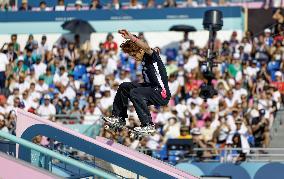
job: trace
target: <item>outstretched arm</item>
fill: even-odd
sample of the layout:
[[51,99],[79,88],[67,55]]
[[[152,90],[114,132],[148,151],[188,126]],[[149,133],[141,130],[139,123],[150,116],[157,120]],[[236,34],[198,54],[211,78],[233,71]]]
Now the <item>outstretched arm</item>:
[[140,48],[142,48],[145,52],[146,53],[150,55],[154,52],[153,51],[149,46],[148,44],[136,37],[132,34],[126,30],[124,29],[120,30],[117,32],[121,34],[123,38],[128,39],[132,41],[137,44]]

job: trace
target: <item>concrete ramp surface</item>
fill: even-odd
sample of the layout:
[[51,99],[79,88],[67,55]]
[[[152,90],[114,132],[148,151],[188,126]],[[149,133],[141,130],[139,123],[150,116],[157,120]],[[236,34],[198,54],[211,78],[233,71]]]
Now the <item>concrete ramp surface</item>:
[[26,179],[30,178],[30,179],[34,178],[35,179],[54,179],[59,178],[59,177],[49,172],[45,171],[44,170],[31,165],[31,164],[25,162],[17,159],[11,156],[7,155],[3,153],[0,153],[0,178],[3,179],[12,179],[21,178]]
[[[193,179],[199,178],[177,169],[170,165],[127,147],[119,144],[107,139],[100,137],[96,137],[96,139],[91,138],[81,134],[77,132],[64,127],[63,126],[41,118],[40,117],[17,108],[17,130],[16,132],[17,136],[25,139],[31,141],[34,136],[39,135],[43,135],[53,139],[81,151],[94,156],[108,162],[126,169],[147,178],[164,178],[162,179],[170,178]],[[30,159],[30,151],[26,148],[20,146],[18,150],[19,158],[29,161]]]

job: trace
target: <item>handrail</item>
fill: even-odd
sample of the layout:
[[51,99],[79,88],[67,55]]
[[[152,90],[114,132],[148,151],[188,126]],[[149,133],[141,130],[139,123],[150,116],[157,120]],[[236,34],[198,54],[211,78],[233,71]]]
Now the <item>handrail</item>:
[[0,137],[6,138],[7,139],[24,146],[42,153],[49,156],[57,159],[69,164],[77,167],[90,173],[104,178],[110,179],[114,179],[118,178],[106,172],[99,169],[93,168],[95,167],[90,167],[90,166],[76,160],[62,155],[50,150],[40,146],[33,143],[17,137],[8,133],[1,131],[0,132]]
[[260,150],[271,151],[284,151],[284,148],[195,148],[192,150],[196,151],[200,151],[215,150],[247,150],[256,151]]

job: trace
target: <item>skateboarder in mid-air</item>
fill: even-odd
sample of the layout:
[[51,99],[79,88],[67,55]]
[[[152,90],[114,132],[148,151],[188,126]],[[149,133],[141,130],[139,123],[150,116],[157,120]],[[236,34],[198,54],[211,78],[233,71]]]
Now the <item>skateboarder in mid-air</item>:
[[134,106],[141,123],[141,127],[135,127],[134,131],[141,133],[153,133],[155,129],[148,107],[149,105],[162,106],[167,105],[171,96],[168,85],[168,79],[165,67],[159,55],[159,52],[149,47],[149,45],[132,34],[125,30],[120,30],[118,31],[126,41],[120,45],[122,51],[129,54],[129,56],[133,57],[137,62],[141,62],[142,66],[142,71],[144,83],[130,82],[125,82],[119,85],[113,104],[112,117],[105,117],[104,120],[112,124],[116,124],[120,126],[125,126],[126,124],[125,118],[127,118],[128,99],[132,102]]

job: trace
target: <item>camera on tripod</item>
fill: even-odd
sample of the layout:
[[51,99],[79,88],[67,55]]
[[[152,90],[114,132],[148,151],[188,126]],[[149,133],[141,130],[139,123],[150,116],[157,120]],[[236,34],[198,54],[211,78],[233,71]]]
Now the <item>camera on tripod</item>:
[[214,51],[214,44],[216,37],[216,35],[217,31],[221,30],[223,25],[223,16],[221,11],[215,10],[209,10],[204,13],[203,21],[203,25],[204,29],[209,31],[209,35],[208,48],[206,57],[206,61],[201,63],[201,70],[203,74],[204,79],[205,79],[203,84],[201,86],[200,97],[204,99],[212,98],[215,95],[217,95],[217,91],[214,88],[212,84],[212,80],[214,79],[214,75],[212,71],[213,67],[217,66],[217,65],[214,61],[214,60],[218,55],[218,53]]

